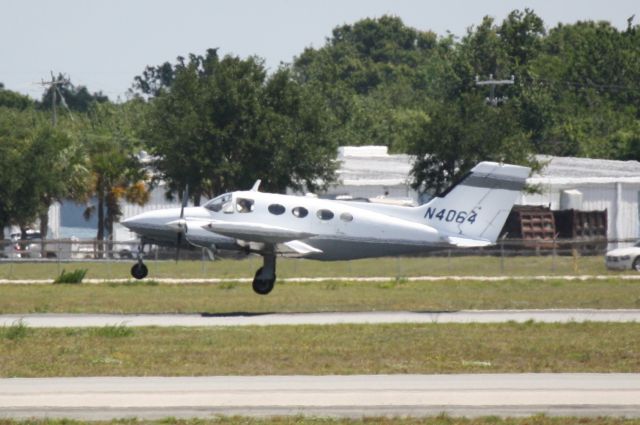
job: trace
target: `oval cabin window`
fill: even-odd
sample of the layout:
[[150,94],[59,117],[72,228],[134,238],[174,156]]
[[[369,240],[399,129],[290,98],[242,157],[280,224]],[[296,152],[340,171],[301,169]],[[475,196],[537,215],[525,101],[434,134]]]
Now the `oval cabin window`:
[[353,217],[352,214],[348,213],[349,212],[345,212],[340,215],[340,218],[342,221],[349,222],[353,221]]
[[302,207],[296,207],[292,209],[292,213],[295,217],[302,218],[307,216],[308,215],[308,211],[306,208]]
[[322,210],[318,210],[317,215],[318,218],[322,220],[330,220],[334,217],[334,213],[332,211],[324,209],[320,209]]
[[283,205],[277,204],[272,204],[268,206],[268,211],[272,214],[276,215],[280,215],[284,213],[285,212],[285,208]]

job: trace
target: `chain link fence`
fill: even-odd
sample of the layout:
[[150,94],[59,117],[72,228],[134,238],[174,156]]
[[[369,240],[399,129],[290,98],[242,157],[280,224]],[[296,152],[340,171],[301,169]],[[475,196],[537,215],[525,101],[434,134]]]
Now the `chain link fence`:
[[[283,258],[278,259],[278,278],[305,277],[387,277],[399,279],[421,276],[526,276],[549,275],[614,275],[621,272],[607,268],[605,261],[605,253],[612,248],[633,246],[636,239],[614,240],[508,240],[500,240],[495,246],[478,249],[467,249],[446,248],[433,250],[414,256],[348,261],[328,262]],[[138,246],[136,242],[81,241],[73,240],[41,240],[9,241],[0,241],[0,279],[54,278],[63,269],[86,268],[90,270],[89,277],[111,279],[129,277],[129,269],[136,261]],[[238,253],[213,253],[204,248],[180,249],[180,261],[176,262],[176,248],[146,245],[144,259],[150,270],[150,277],[168,277],[196,279],[250,277],[261,264],[261,256]],[[628,263],[627,273],[632,273],[633,254],[616,257],[621,268]]]

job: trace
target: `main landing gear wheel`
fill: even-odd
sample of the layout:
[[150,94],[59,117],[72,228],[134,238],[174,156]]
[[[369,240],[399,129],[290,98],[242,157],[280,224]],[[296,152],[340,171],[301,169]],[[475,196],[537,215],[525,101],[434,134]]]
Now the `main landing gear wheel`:
[[265,278],[260,276],[263,270],[263,266],[256,271],[252,286],[255,293],[262,295],[266,295],[270,293],[274,287],[275,279],[276,281],[276,276],[269,277]]
[[145,278],[148,274],[148,269],[146,265],[144,263],[140,262],[133,265],[131,269],[131,274],[134,278],[139,280]]
[[633,262],[632,267],[632,268],[636,271],[640,272],[640,256],[638,258],[637,256]]

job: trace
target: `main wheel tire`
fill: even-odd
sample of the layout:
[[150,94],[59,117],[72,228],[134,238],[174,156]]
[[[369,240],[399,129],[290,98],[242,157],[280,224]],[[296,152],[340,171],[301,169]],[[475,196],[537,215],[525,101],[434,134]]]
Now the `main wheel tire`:
[[257,270],[252,285],[254,292],[260,295],[266,295],[270,293],[274,287],[275,279],[275,275],[270,279],[259,278],[263,268],[262,267]]
[[632,264],[632,268],[636,271],[640,272],[640,256],[635,258]]
[[131,270],[131,274],[134,278],[139,280],[145,278],[148,274],[148,270],[147,266],[143,263],[137,263],[132,266]]

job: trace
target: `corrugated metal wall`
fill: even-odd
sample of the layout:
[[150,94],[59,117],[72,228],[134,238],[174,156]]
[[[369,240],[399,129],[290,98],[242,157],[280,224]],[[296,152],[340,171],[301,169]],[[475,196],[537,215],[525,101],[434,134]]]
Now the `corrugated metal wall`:
[[61,215],[61,205],[57,202],[50,206],[48,213],[48,233],[47,237],[53,239],[57,239],[60,237]]

